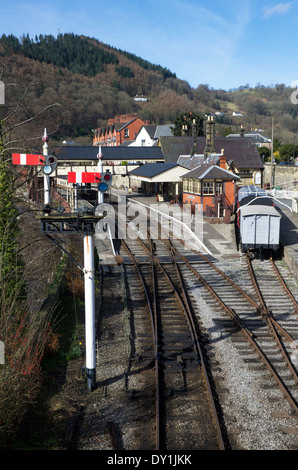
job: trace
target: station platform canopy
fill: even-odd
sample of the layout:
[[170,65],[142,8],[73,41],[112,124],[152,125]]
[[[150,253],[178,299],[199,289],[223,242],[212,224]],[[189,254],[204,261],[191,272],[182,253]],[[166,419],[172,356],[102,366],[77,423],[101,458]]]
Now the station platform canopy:
[[150,183],[177,183],[182,182],[181,177],[185,174],[189,172],[189,170],[177,164],[165,163],[148,163],[137,168],[129,172],[128,176],[133,179]]
[[109,147],[87,146],[65,145],[53,146],[49,149],[49,154],[54,154],[57,158],[58,162],[63,162],[67,163],[72,162],[81,163],[85,164],[89,162],[98,162],[98,158],[99,150],[102,154],[102,161],[107,162],[123,162],[134,163],[157,162],[164,162],[162,150],[160,147],[131,147],[127,146]]

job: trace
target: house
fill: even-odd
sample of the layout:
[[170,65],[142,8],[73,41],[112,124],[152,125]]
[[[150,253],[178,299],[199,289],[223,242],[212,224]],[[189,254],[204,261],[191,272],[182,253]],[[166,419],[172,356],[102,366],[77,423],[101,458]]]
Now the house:
[[229,218],[234,211],[236,204],[236,182],[241,179],[233,173],[226,170],[226,158],[222,154],[219,159],[219,165],[212,163],[203,163],[181,176],[183,183],[183,204],[189,204],[193,206],[197,205],[203,207],[203,214],[209,217],[221,217],[225,215]]
[[109,120],[107,125],[101,128],[97,128],[94,132],[93,146],[97,146],[99,145],[104,146],[119,146],[129,142],[134,141],[139,131],[146,123],[136,114],[127,114],[125,115],[121,115]]
[[140,147],[150,147],[154,146],[157,142],[155,138],[156,126],[150,125],[144,125],[139,131],[134,141],[128,144],[131,148],[133,146]]
[[171,129],[171,125],[159,125],[155,126],[151,125],[144,125],[140,130],[136,137],[135,141],[129,143],[129,146],[138,146],[136,147],[145,146],[154,146],[159,145],[159,140],[161,136],[172,136]]
[[134,101],[139,102],[148,102],[149,100],[150,99],[142,95],[138,95],[138,94],[134,97]]

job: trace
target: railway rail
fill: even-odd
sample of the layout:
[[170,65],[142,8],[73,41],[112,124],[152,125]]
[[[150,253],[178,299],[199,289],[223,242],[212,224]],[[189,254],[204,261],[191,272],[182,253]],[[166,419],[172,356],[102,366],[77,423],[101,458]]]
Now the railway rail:
[[[204,256],[201,256],[213,270],[233,288],[236,293],[242,295],[245,300],[253,307],[252,315],[258,314],[258,329],[261,330],[268,326],[270,331],[266,336],[265,342],[270,335],[274,340],[282,355],[283,362],[289,371],[296,386],[297,382],[297,371],[289,356],[289,352],[281,340],[280,335],[287,340],[290,347],[296,346],[297,336],[296,331],[296,339],[283,327],[281,323],[274,318],[272,312],[268,309],[254,271],[252,265],[252,261],[248,252],[246,258],[251,279],[258,299],[257,301]],[[230,300],[226,303],[223,299],[228,294],[220,294],[212,287],[213,281],[208,281],[206,275],[203,277],[184,257],[184,263],[207,289],[222,307],[224,310],[234,321],[240,329],[245,338],[256,352],[258,356],[274,378],[279,387],[291,406],[293,412],[298,413],[297,398],[297,389],[290,384],[286,385],[286,379],[281,377],[276,370],[274,363],[276,359],[270,360],[264,351],[265,347],[261,343],[260,338],[264,339],[264,335],[258,335],[254,330],[249,327],[251,320],[247,320],[247,310],[245,314],[246,319],[242,319],[233,307],[233,302],[237,303],[236,299]],[[271,265],[277,276],[277,280],[282,286],[283,290],[290,299],[293,305],[293,313],[297,313],[297,302],[282,278],[272,258],[271,259]],[[176,249],[176,255],[180,256]],[[268,285],[267,287],[267,297],[268,295]],[[281,292],[278,297],[280,300]],[[290,390],[294,388],[293,392]]]
[[[297,370],[291,359],[291,351],[297,347],[297,328],[293,337],[279,319],[275,319],[272,312],[267,307],[252,267],[253,262],[248,253],[246,257],[249,275],[252,285],[243,288],[220,269],[212,262],[208,256],[197,253],[202,262],[200,268],[204,265],[204,271],[208,267],[221,278],[220,282],[208,279],[202,275],[194,264],[188,260],[188,256],[184,256],[180,253],[181,245],[179,240],[177,248],[170,239],[162,239],[162,243],[168,248],[170,254],[160,253],[161,258],[169,257],[168,263],[172,262],[179,274],[179,281],[182,286],[183,300],[188,298],[182,273],[187,277],[186,271],[191,272],[208,291],[225,312],[233,321],[245,339],[255,352],[277,384],[282,394],[287,400],[293,414],[298,415],[297,398]],[[291,315],[297,314],[297,301],[282,278],[276,265],[271,257],[270,264],[284,292],[292,303],[292,310],[287,314]],[[237,313],[240,295],[245,300],[245,314]],[[274,347],[268,346],[268,338],[273,338],[274,342],[281,354],[280,358],[276,359],[276,351]],[[150,249],[142,241],[138,241],[150,253]],[[233,293],[232,300],[225,301],[224,298],[231,295]],[[151,240],[151,257],[153,257],[153,243]],[[284,366],[289,373],[288,377],[283,370]],[[251,310],[247,317],[248,305]],[[209,378],[206,371],[207,385]],[[218,285],[222,286],[218,293]],[[164,270],[160,262],[160,269]],[[282,369],[279,373],[276,368]],[[278,368],[275,364],[279,361]],[[225,294],[221,294],[224,288]],[[283,343],[287,340],[287,346]],[[222,440],[222,448],[225,447]]]
[[[167,448],[174,449],[178,441],[183,441],[182,433],[178,429],[187,427],[188,421],[192,421],[192,429],[196,428],[196,442],[199,447],[206,444],[201,443],[208,438],[208,445],[224,450],[228,445],[224,433],[224,429],[216,402],[215,391],[210,379],[190,303],[185,290],[179,267],[170,253],[172,264],[165,267],[155,255],[155,245],[149,237],[148,244],[138,239],[148,256],[148,265],[140,266],[130,247],[131,243],[122,241],[125,248],[138,273],[139,278],[144,290],[149,311],[153,342],[155,371],[156,407],[156,449]],[[195,416],[180,413],[176,411],[181,403],[181,394],[183,403],[183,410],[187,409],[187,403],[189,399],[194,403],[198,412]],[[189,444],[189,437],[186,433],[185,449]],[[205,387],[201,388],[203,380]]]
[[[142,442],[146,449],[188,449],[285,448],[294,448],[297,434],[297,345],[298,341],[297,310],[298,289],[292,282],[281,262],[270,259],[257,260],[244,256],[225,262],[186,247],[182,241],[174,238],[151,239],[149,235],[147,239],[123,240],[117,260],[126,277],[128,298],[132,311],[130,364],[126,372],[126,389],[134,400],[142,402],[142,424],[138,426],[136,416],[136,434],[143,434]],[[257,420],[266,422],[265,433]]]

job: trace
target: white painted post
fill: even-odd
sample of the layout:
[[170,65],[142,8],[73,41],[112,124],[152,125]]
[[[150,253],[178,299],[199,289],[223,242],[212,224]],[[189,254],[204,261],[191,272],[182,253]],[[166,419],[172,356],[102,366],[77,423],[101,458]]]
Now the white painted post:
[[77,185],[75,182],[74,187],[74,211],[77,212],[78,210],[78,194]]
[[[99,151],[97,156],[99,161],[98,164],[98,170],[102,175],[103,171],[103,164],[102,159],[103,155],[101,151],[101,146],[99,146]],[[104,203],[104,193],[100,191],[98,191],[98,203],[100,204]]]
[[94,270],[94,238],[93,234],[84,234],[84,272],[85,294],[85,330],[86,352],[86,364],[87,386],[89,391],[95,390],[96,385],[96,351],[95,328],[95,293]]
[[[44,204],[50,204],[50,179],[49,175],[44,174]],[[43,146],[43,155],[45,158],[48,154],[48,143],[47,145],[48,140],[46,128],[44,130],[44,135],[42,139],[44,143]]]

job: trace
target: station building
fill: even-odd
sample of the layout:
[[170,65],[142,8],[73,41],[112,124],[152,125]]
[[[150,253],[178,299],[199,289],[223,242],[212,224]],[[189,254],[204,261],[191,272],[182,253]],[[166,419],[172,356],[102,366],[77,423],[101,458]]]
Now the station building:
[[224,217],[226,222],[228,222],[236,207],[237,184],[240,180],[240,177],[231,172],[226,170],[226,158],[220,155],[220,166],[213,163],[203,163],[185,174],[180,176],[183,182],[183,204],[189,204],[192,206],[198,205],[202,206],[204,215],[208,217],[214,217],[219,218]]
[[154,163],[156,164],[148,163],[150,164],[143,165],[129,172],[129,176],[131,181],[131,186],[138,186],[142,193],[148,196],[156,196],[156,201],[169,201],[172,203],[182,202],[182,181],[181,177],[190,171],[176,163]]

